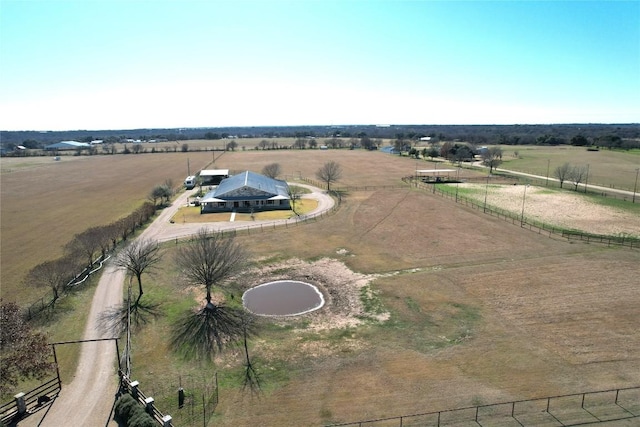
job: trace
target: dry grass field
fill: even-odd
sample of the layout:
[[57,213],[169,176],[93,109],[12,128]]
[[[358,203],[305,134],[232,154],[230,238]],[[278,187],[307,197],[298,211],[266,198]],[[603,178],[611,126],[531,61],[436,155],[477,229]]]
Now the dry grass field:
[[153,187],[171,178],[176,186],[180,186],[187,172],[187,158],[193,169],[203,167],[211,161],[212,153],[166,153],[150,155],[82,156],[65,156],[58,162],[49,157],[19,158],[1,158],[0,215],[1,250],[0,293],[3,299],[26,303],[41,295],[45,290],[34,290],[22,284],[27,272],[41,262],[57,258],[61,255],[63,246],[71,240],[74,234],[79,233],[93,226],[105,225],[127,215],[143,203]]
[[[73,235],[93,226],[105,225],[127,215],[144,202],[153,187],[169,179],[179,188],[187,173],[187,164],[192,174],[203,168],[229,168],[232,173],[247,170],[260,172],[265,164],[275,162],[282,163],[283,178],[300,175],[313,178],[317,169],[328,160],[345,159],[343,185],[380,185],[389,181],[388,172],[395,181],[401,176],[411,174],[413,163],[387,155],[344,150],[338,151],[264,151],[249,150],[225,153],[205,151],[145,154],[85,156],[62,156],[59,162],[50,157],[2,158],[0,180],[0,232],[1,236],[0,295],[4,299],[25,304],[43,295],[45,289],[33,290],[23,283],[28,271],[41,262],[61,256],[63,246],[71,240]],[[365,163],[348,159],[359,159],[364,155]],[[385,173],[377,173],[383,166]]]
[[[326,308],[304,318],[267,323],[262,334],[252,342],[251,354],[261,373],[265,391],[259,398],[243,391],[237,382],[242,360],[241,353],[231,351],[209,369],[217,371],[223,387],[214,425],[235,426],[297,426],[375,418],[582,391],[640,385],[640,337],[636,320],[640,294],[637,288],[640,256],[637,251],[571,243],[543,236],[460,206],[432,194],[406,189],[359,192],[349,196],[338,213],[321,221],[296,228],[243,237],[256,259],[272,260],[273,276],[260,269],[237,280],[238,293],[248,286],[284,276],[311,281],[330,297]],[[390,314],[387,321],[368,320],[356,326],[345,327],[343,322],[317,329],[317,317],[330,310],[336,296],[348,291],[348,277],[333,283],[326,275],[315,273],[311,266],[301,273],[291,259],[321,260],[329,257],[356,273],[350,280],[359,281],[363,274],[369,277],[370,305]],[[176,383],[177,373],[188,374],[186,364],[167,375],[160,374],[179,364],[166,356],[159,358],[149,343],[162,339],[169,327],[160,319],[154,328],[147,329],[137,351],[138,380],[157,391],[164,384]],[[177,281],[169,264],[162,289],[170,288]],[[166,412],[179,413],[168,399]]]
[[[413,173],[417,161],[384,154],[358,151],[250,151],[222,154],[215,167],[259,171],[267,163],[280,162],[284,175],[314,177],[316,170],[328,160],[338,161],[344,170],[340,186],[370,187],[347,194],[336,213],[305,225],[237,237],[249,248],[257,265],[231,282],[236,295],[249,286],[286,275],[317,284],[328,302],[322,310],[298,318],[263,321],[260,335],[250,341],[250,353],[264,385],[259,397],[242,390],[239,376],[242,370],[242,353],[233,349],[219,357],[214,365],[190,363],[175,357],[166,347],[171,324],[181,310],[194,304],[195,294],[180,286],[168,246],[164,266],[148,279],[145,291],[154,301],[162,301],[164,315],[136,334],[132,358],[134,379],[140,381],[143,391],[154,396],[162,411],[181,420],[175,397],[180,377],[211,378],[216,371],[221,385],[220,402],[211,426],[307,426],[384,417],[552,395],[640,385],[640,334],[636,318],[639,304],[640,251],[579,243],[543,236],[424,191],[402,186],[400,178]],[[192,163],[208,163],[212,154],[203,152],[197,161],[194,153],[156,154],[87,158],[2,173],[2,283],[5,296],[5,263],[17,251],[37,263],[37,256],[52,255],[69,237],[58,239],[46,216],[61,222],[59,230],[85,229],[77,223],[93,220],[98,224],[121,217],[143,200],[151,187],[167,178],[182,181],[187,155]],[[40,198],[56,193],[71,206],[56,202],[50,207],[32,197],[20,202],[37,187]],[[13,227],[20,229],[9,236],[19,241],[7,248],[5,231]],[[360,291],[360,307],[343,303]],[[78,193],[94,198],[77,205]],[[7,274],[7,279],[22,273],[24,265]],[[398,186],[392,189],[371,188],[390,184]],[[12,209],[5,206],[7,200],[17,203]],[[25,212],[33,204],[42,208]],[[358,322],[338,322],[346,317]]]

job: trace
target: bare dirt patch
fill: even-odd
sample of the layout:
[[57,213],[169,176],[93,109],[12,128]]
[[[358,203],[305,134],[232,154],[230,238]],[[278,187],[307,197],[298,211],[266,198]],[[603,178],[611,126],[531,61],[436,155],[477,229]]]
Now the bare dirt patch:
[[[524,217],[533,219],[563,228],[605,235],[623,235],[640,236],[640,223],[636,214],[606,206],[597,204],[582,195],[565,192],[550,191],[541,187],[518,185],[508,185],[504,186],[490,185],[487,192],[487,204],[515,213],[522,213],[524,200]],[[478,191],[471,196],[479,200],[484,198],[485,186],[478,184],[460,184],[460,188],[472,188]]]
[[247,285],[245,290],[263,283],[280,280],[296,280],[306,282],[316,286],[322,293],[325,299],[325,304],[321,309],[299,316],[292,317],[280,316],[271,317],[275,322],[285,322],[295,319],[303,318],[309,322],[305,329],[315,331],[340,328],[354,327],[362,323],[367,319],[382,321],[388,319],[388,313],[368,313],[361,297],[362,292],[370,292],[366,288],[376,276],[353,272],[340,261],[324,258],[313,262],[308,262],[297,259],[290,259],[285,262],[261,267],[245,274],[243,280]]

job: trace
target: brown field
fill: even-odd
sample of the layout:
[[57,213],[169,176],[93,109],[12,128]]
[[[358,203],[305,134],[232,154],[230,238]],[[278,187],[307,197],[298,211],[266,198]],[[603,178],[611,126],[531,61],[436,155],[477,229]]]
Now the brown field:
[[[412,174],[413,162],[383,154],[344,150],[336,151],[252,151],[241,152],[188,152],[103,156],[62,156],[59,162],[50,157],[2,158],[0,181],[0,232],[1,236],[0,295],[5,299],[25,304],[43,295],[44,290],[34,290],[24,286],[23,282],[27,272],[41,262],[59,257],[63,247],[74,235],[94,226],[105,225],[127,215],[143,203],[153,187],[169,179],[179,188],[186,175],[188,163],[192,174],[205,167],[229,168],[232,173],[247,170],[260,172],[265,164],[275,162],[282,163],[283,178],[300,175],[313,178],[317,169],[326,161],[343,159],[344,177],[340,185],[382,185],[389,182],[398,183],[400,177]],[[378,173],[382,167],[385,173]]]
[[[236,292],[269,277],[291,274],[315,283],[329,296],[327,306],[309,317],[265,323],[261,335],[251,341],[251,355],[264,383],[260,397],[243,391],[238,381],[243,354],[233,350],[217,359],[215,366],[186,363],[165,350],[170,321],[191,295],[180,287],[171,261],[149,280],[147,292],[164,301],[166,314],[135,337],[132,371],[146,393],[154,395],[162,410],[180,420],[174,400],[179,376],[209,377],[217,371],[221,387],[220,401],[212,426],[301,426],[384,417],[552,395],[640,385],[640,332],[638,325],[640,251],[569,242],[535,233],[421,190],[406,188],[358,190],[346,195],[337,213],[305,225],[239,237],[262,264],[233,281]],[[68,230],[89,219],[102,223],[129,213],[127,209],[141,202],[151,187],[171,174],[176,183],[183,179],[187,155],[194,166],[194,153],[145,155],[138,166],[134,156],[88,158],[2,173],[2,281],[5,295],[5,257],[20,261],[6,246],[6,227],[15,227],[13,248],[37,263],[31,251],[46,255],[69,239],[56,240],[51,226],[36,226],[49,216]],[[417,162],[380,153],[329,150],[293,152],[250,151],[224,154],[215,167],[259,171],[267,163],[280,162],[284,175],[314,177],[315,171],[327,160],[337,160],[345,169],[340,185],[362,186],[401,185],[400,177],[413,173]],[[349,325],[330,321],[345,292],[354,292],[349,284],[364,275],[370,280],[365,288],[364,314],[355,310],[347,314],[362,321]],[[33,195],[37,186],[40,197],[74,188],[71,195],[59,194],[72,207],[56,206],[22,213],[28,205],[5,211],[6,201],[21,202],[25,194]],[[299,266],[293,259],[313,263],[333,259],[321,272]],[[78,208],[76,194],[86,194],[92,201]],[[99,178],[81,186],[75,180],[96,174]],[[212,155],[203,152],[199,161],[204,165]],[[340,280],[331,280],[333,270],[341,272]],[[323,318],[325,328],[310,328]],[[96,183],[110,182],[95,193]],[[24,271],[24,267],[13,269],[14,276]],[[342,263],[355,275],[348,277]],[[6,178],[14,179],[9,192]],[[46,177],[42,183],[31,175]],[[260,269],[271,266],[270,274]],[[56,172],[63,164],[65,173]]]
[[[315,327],[319,313],[281,324],[283,329],[269,327],[252,344],[252,356],[262,375],[265,391],[258,399],[236,385],[241,354],[232,352],[219,360],[215,368],[224,386],[214,425],[235,426],[294,426],[385,417],[473,405],[635,385],[640,384],[640,335],[635,322],[640,296],[635,280],[640,272],[638,251],[572,243],[546,237],[460,206],[432,194],[408,189],[361,192],[351,194],[336,215],[298,228],[242,237],[257,259],[274,259],[274,276],[260,271],[239,280],[241,288],[288,274],[295,278],[306,277],[332,297],[348,291],[345,279],[336,283],[309,268],[302,273],[293,267],[291,259],[334,259],[360,274],[368,275],[378,304],[391,316],[385,322],[369,321],[347,328],[342,321],[327,329]],[[162,375],[178,362],[165,357],[160,360],[149,346],[142,344],[137,356],[140,364],[137,379],[157,390],[160,384],[176,383],[175,376],[189,372],[185,365],[168,376]],[[141,337],[145,344],[160,339],[167,330],[162,327]],[[164,288],[177,281],[169,269]],[[178,413],[167,400],[167,412]],[[331,302],[323,311],[332,311]]]

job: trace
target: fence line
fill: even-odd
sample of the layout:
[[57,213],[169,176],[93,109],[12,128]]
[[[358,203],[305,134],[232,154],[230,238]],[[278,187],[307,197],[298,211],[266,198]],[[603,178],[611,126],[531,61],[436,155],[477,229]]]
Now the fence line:
[[[593,177],[589,175],[588,182],[581,182],[577,185],[583,192],[586,185],[587,191],[590,186],[598,187],[603,189],[595,192],[596,193],[600,191],[613,190],[612,194],[606,194],[615,197],[624,199],[632,196],[621,195],[620,193],[615,194],[615,190],[633,192],[633,187],[629,184],[629,187],[623,186],[616,186],[610,183],[605,184],[597,181],[592,181]],[[527,179],[538,181],[538,182],[553,183],[556,187],[560,188],[560,184],[557,178],[551,173],[548,178],[545,176],[541,176],[539,171],[534,171],[522,169],[510,169],[509,171],[498,168],[496,169],[497,173],[509,174],[510,172],[514,172],[518,174],[528,174]],[[563,186],[568,185],[575,186],[574,181],[567,179],[563,182]],[[633,185],[633,180],[629,183]]]
[[[103,268],[105,262],[111,257],[110,255],[102,254],[94,261],[91,266],[85,268],[68,282],[62,289],[65,290],[81,285],[94,273]],[[22,316],[27,321],[31,320],[45,310],[52,307],[51,306],[54,297],[49,298],[41,297],[41,298],[30,304],[27,308],[23,310]],[[98,266],[94,268],[95,265],[99,265]],[[62,298],[63,293],[59,299]]]
[[121,381],[119,393],[129,393],[140,404],[145,407],[146,412],[161,426],[166,427],[173,427],[172,418],[170,415],[165,415],[155,406],[153,397],[147,396],[140,390],[138,381],[131,381],[120,369],[119,371]]
[[521,226],[539,234],[556,235],[569,240],[578,240],[602,244],[623,246],[631,248],[640,248],[640,238],[625,236],[615,236],[601,235],[574,230],[568,230],[526,217],[522,215],[493,206],[478,202],[474,199],[459,195],[457,193],[445,191],[432,184],[425,184],[410,177],[405,177],[403,180],[414,183],[417,188],[428,190],[442,197],[451,199],[473,209],[480,210],[487,214]]
[[176,378],[166,378],[161,382],[157,381],[149,391],[155,399],[155,403],[171,413],[173,423],[182,427],[206,425],[213,417],[219,401],[219,390],[217,373],[211,374],[204,372],[200,375],[180,375]]
[[398,425],[398,427],[419,426],[430,426],[439,427],[456,423],[473,423],[481,427],[513,422],[522,427],[533,427],[550,422],[566,427],[630,419],[640,417],[640,386],[554,396],[521,400],[408,415],[326,425],[326,427],[369,427]]
[[0,406],[0,419],[3,425],[12,423],[30,414],[37,412],[49,402],[56,398],[61,389],[60,379],[56,376],[33,389],[25,393],[21,393],[17,395],[14,401],[11,401]]

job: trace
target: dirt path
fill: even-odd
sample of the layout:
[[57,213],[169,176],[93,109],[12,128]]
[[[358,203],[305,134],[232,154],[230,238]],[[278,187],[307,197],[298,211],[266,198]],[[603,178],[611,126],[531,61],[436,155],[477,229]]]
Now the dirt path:
[[[71,426],[118,426],[113,420],[112,409],[118,385],[118,380],[115,368],[117,362],[116,347],[114,341],[83,342],[77,370],[71,383],[64,384],[58,397],[45,409],[41,410],[21,421],[18,425],[26,427],[37,426],[48,427]],[[87,340],[103,338],[111,338],[111,334],[103,331],[99,326],[100,315],[105,309],[122,303],[123,287],[125,272],[108,264],[97,285],[84,334],[82,339]],[[141,234],[138,239],[166,241],[191,235],[204,226],[214,230],[223,230],[248,227],[247,223],[173,224],[169,221],[181,207],[187,205],[187,199],[196,190],[183,192],[170,207],[164,209],[153,222]],[[334,203],[332,198],[317,188],[305,185],[295,184],[310,189],[312,193],[304,196],[318,200],[318,208],[305,216],[312,217],[330,209]],[[273,225],[274,221],[256,221],[250,223],[249,227],[259,227],[266,222]],[[296,219],[279,221],[283,224]]]

